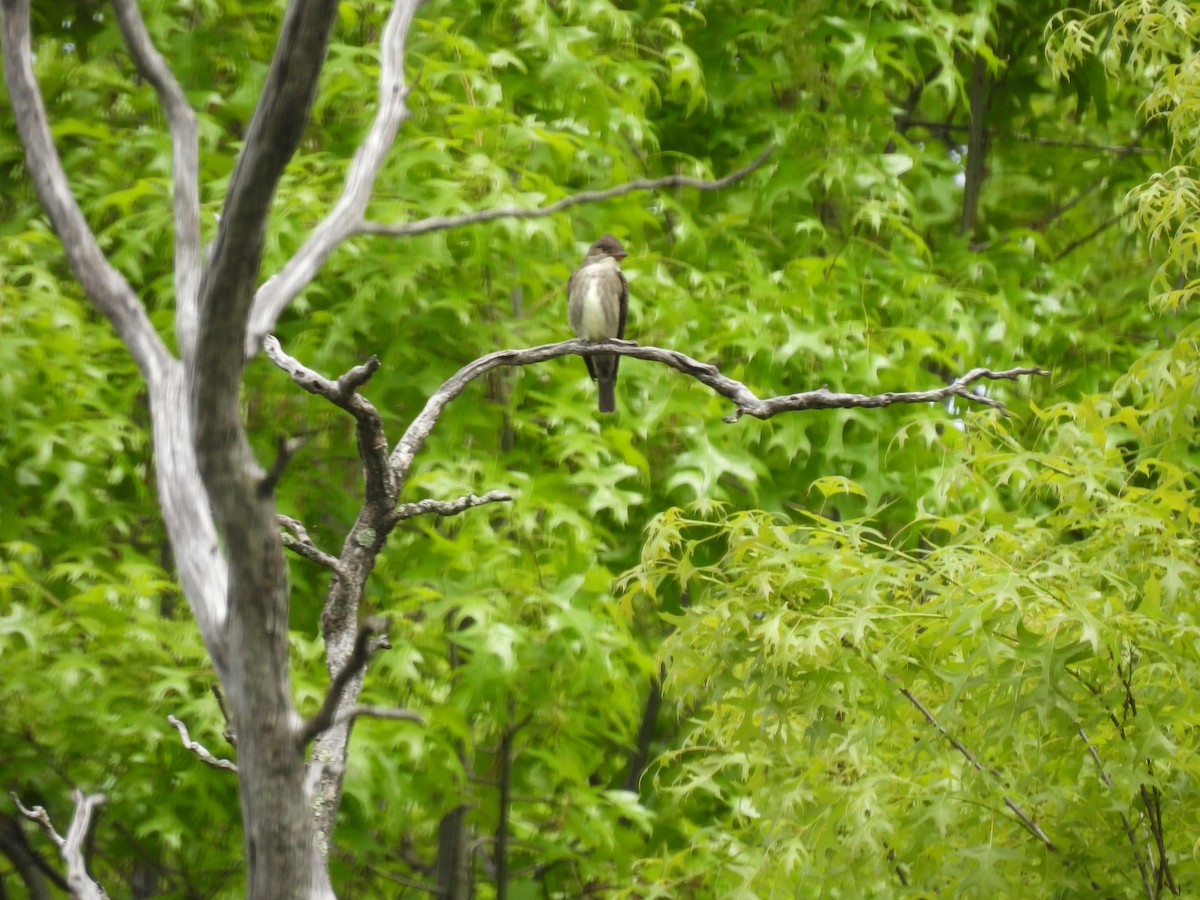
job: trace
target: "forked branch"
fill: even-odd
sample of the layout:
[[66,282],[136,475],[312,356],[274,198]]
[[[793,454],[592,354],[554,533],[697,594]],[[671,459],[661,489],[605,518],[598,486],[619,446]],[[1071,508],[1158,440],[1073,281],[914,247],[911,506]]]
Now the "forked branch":
[[56,831],[46,810],[40,806],[26,808],[15,793],[10,794],[20,813],[26,818],[39,824],[50,839],[58,848],[67,867],[67,882],[70,895],[75,900],[104,900],[107,896],[102,887],[92,879],[88,873],[84,849],[91,822],[97,808],[108,800],[104,794],[89,795],[77,789],[72,794],[75,805],[74,813],[65,838]]
[[351,414],[357,422],[357,436],[360,457],[363,464],[367,499],[371,503],[390,507],[395,500],[396,490],[387,461],[387,444],[380,415],[374,405],[357,391],[366,384],[380,365],[378,358],[372,356],[364,363],[352,368],[335,380],[326,377],[304,365],[284,351],[277,338],[269,334],[263,341],[264,351],[270,360],[289,375],[296,384],[305,390],[323,398]]
[[318,564],[330,569],[337,574],[343,574],[340,562],[337,558],[317,547],[310,537],[304,525],[298,520],[282,514],[277,514],[279,525],[288,530],[281,533],[281,537],[284,547]]

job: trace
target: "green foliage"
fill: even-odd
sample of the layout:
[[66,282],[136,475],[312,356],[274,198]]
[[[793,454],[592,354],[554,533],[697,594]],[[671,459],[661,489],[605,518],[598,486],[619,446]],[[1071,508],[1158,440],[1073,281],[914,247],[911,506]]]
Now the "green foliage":
[[[422,455],[406,500],[508,488],[517,501],[399,530],[380,559],[366,612],[392,614],[392,648],[373,663],[363,700],[420,709],[429,725],[367,721],[357,726],[332,862],[343,896],[389,898],[430,877],[441,816],[463,804],[477,845],[477,892],[491,897],[502,777],[511,777],[510,896],[999,896],[1145,895],[1134,853],[1155,866],[1154,809],[1176,883],[1194,885],[1195,733],[1184,687],[1198,680],[1188,599],[1195,586],[1195,327],[1177,315],[1156,316],[1144,299],[1192,264],[1192,13],[1179,4],[1096,4],[1096,15],[1071,19],[1049,3],[772,2],[576,1],[424,5],[408,46],[412,114],[382,172],[369,216],[389,223],[511,205],[532,206],[634,177],[725,174],[775,144],[768,164],[721,193],[633,194],[550,218],[496,222],[404,240],[358,237],[339,249],[277,327],[286,349],[331,376],[376,353],[384,363],[366,389],[394,439],[445,377],[484,352],[566,338],[565,280],[591,238],[612,231],[630,247],[631,337],[709,360],[763,396],[820,387],[865,393],[932,387],[973,366],[1046,365],[1051,378],[983,388],[1009,403],[1014,419],[970,415],[963,404],[804,414],[724,425],[727,404],[672,370],[626,360],[614,417],[597,421],[583,365],[573,358],[485,379],[449,408]],[[164,721],[174,713],[216,754],[224,751],[203,652],[169,577],[149,482],[153,467],[137,376],[109,332],[81,302],[11,142],[0,144],[0,353],[0,489],[0,749],[6,785],[65,820],[69,784],[108,791],[111,805],[96,831],[97,876],[117,895],[148,865],[165,896],[237,896],[240,881],[234,780],[197,764]],[[169,339],[172,326],[169,143],[150,88],[136,81],[106,9],[89,18],[49,6],[37,28],[37,70],[63,158],[84,212]],[[148,24],[201,116],[203,229],[209,235],[273,46],[281,4],[144,3]],[[312,123],[277,197],[263,275],[278,269],[331,206],[371,116],[385,4],[343,3]],[[259,359],[248,372],[245,412],[266,460],[280,432],[308,438],[280,488],[281,511],[303,520],[319,546],[338,548],[360,502],[353,424]],[[296,699],[310,713],[327,687],[317,622],[327,575],[300,559],[292,566]],[[970,74],[977,54],[991,71],[987,173],[975,230],[960,233]],[[644,776],[628,780],[639,723],[661,665],[667,693]],[[1120,228],[1127,195],[1141,184],[1139,221],[1158,249]],[[1007,804],[1006,797],[1055,844],[1051,852]]]
[[1179,2],[1154,3],[1143,0],[1105,0],[1093,4],[1094,12],[1071,9],[1057,15],[1048,29],[1049,61],[1057,77],[1076,77],[1083,70],[1095,84],[1123,78],[1130,68],[1153,76],[1143,96],[1137,97],[1148,125],[1165,126],[1170,138],[1172,166],[1154,172],[1129,195],[1129,205],[1139,225],[1159,252],[1159,265],[1152,284],[1156,302],[1171,311],[1191,301],[1200,285],[1194,274],[1200,253],[1197,237],[1197,138],[1200,133],[1200,99],[1195,90],[1199,61],[1194,36],[1200,25],[1200,15],[1193,5]]
[[[193,723],[198,739],[219,751],[220,715],[208,691],[213,677],[193,623],[162,561],[165,545],[148,482],[152,467],[136,372],[117,342],[74,295],[61,293],[58,271],[44,268],[45,235],[37,229],[1,238],[6,265],[0,278],[0,352],[8,363],[0,379],[0,495],[0,657],[5,671],[0,696],[0,767],[5,795],[14,791],[27,806],[44,805],[63,832],[71,819],[70,789],[77,785],[111,795],[95,835],[94,872],[102,882],[117,885],[137,880],[181,893],[194,878],[204,882],[207,896],[236,896],[240,872],[228,862],[241,843],[235,784],[230,777],[196,765],[165,721],[171,713]],[[205,839],[196,838],[197,822],[205,827]]]
[[[703,872],[702,895],[778,895],[803,884],[805,895],[1068,895],[1098,889],[1106,896],[1144,896],[1138,868],[1159,801],[1177,836],[1194,833],[1199,773],[1185,748],[1197,739],[1188,686],[1199,675],[1190,598],[1200,579],[1194,552],[1200,520],[1192,506],[1193,481],[1145,426],[1162,410],[1119,395],[1065,403],[1036,415],[1045,431],[1036,448],[1022,449],[998,424],[973,426],[968,459],[947,472],[943,491],[967,500],[951,517],[923,515],[911,524],[921,549],[907,552],[878,530],[876,514],[841,523],[813,515],[794,518],[747,512],[696,515],[674,508],[654,520],[642,563],[629,575],[629,601],[656,609],[664,591],[689,595],[688,611],[666,617],[677,628],[660,650],[681,735],[652,771],[655,794],[673,806],[691,834],[691,851],[674,861],[679,872]],[[972,500],[1000,486],[1013,489],[1002,513],[982,514]],[[1175,853],[1170,861],[1177,883],[1195,882],[1195,859]],[[1155,451],[1131,452],[1115,434],[1157,445]],[[1176,361],[1194,387],[1196,359]],[[1055,847],[1051,852],[1028,823],[1035,821]]]

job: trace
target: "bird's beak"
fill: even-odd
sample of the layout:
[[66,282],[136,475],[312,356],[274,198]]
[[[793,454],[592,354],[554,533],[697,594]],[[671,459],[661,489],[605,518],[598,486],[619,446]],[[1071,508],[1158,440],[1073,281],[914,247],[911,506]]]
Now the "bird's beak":
[[619,261],[627,257],[629,255],[624,251],[620,251],[615,253],[610,254],[613,258]]

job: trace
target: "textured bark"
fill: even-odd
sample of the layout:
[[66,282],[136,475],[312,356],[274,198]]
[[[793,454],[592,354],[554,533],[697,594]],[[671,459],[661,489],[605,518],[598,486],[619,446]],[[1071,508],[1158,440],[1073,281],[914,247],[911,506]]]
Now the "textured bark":
[[974,57],[969,93],[970,112],[962,213],[959,234],[968,234],[975,230],[982,187],[985,176],[988,138],[987,119],[992,78],[983,55],[978,55]]
[[438,896],[447,900],[468,900],[471,894],[469,847],[469,835],[466,819],[467,805],[460,805],[449,812],[440,820],[438,831],[438,850],[436,871]]
[[621,788],[634,792],[638,791],[642,775],[649,760],[650,745],[653,739],[656,724],[662,701],[662,680],[665,675],[665,667],[657,677],[651,679],[647,696],[634,747],[630,754],[628,770]]
[[224,684],[239,734],[238,769],[248,875],[248,897],[253,899],[333,897],[323,856],[315,851],[313,822],[305,783],[304,747],[297,737],[300,720],[292,704],[288,636],[289,588],[272,492],[264,489],[264,473],[253,456],[243,425],[239,399],[247,318],[253,303],[270,203],[282,172],[294,152],[308,118],[336,7],[333,0],[289,4],[263,92],[249,126],[246,143],[235,167],[209,268],[201,281],[195,359],[186,360],[197,463],[225,549],[229,574]]

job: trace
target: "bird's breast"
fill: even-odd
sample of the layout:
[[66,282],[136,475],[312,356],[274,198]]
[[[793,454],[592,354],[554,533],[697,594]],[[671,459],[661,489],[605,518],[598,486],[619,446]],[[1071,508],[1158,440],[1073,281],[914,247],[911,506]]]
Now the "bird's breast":
[[571,316],[574,329],[579,337],[589,341],[596,341],[616,337],[618,328],[619,306],[619,291],[613,291],[599,272],[589,277],[582,278],[574,299],[576,308]]

